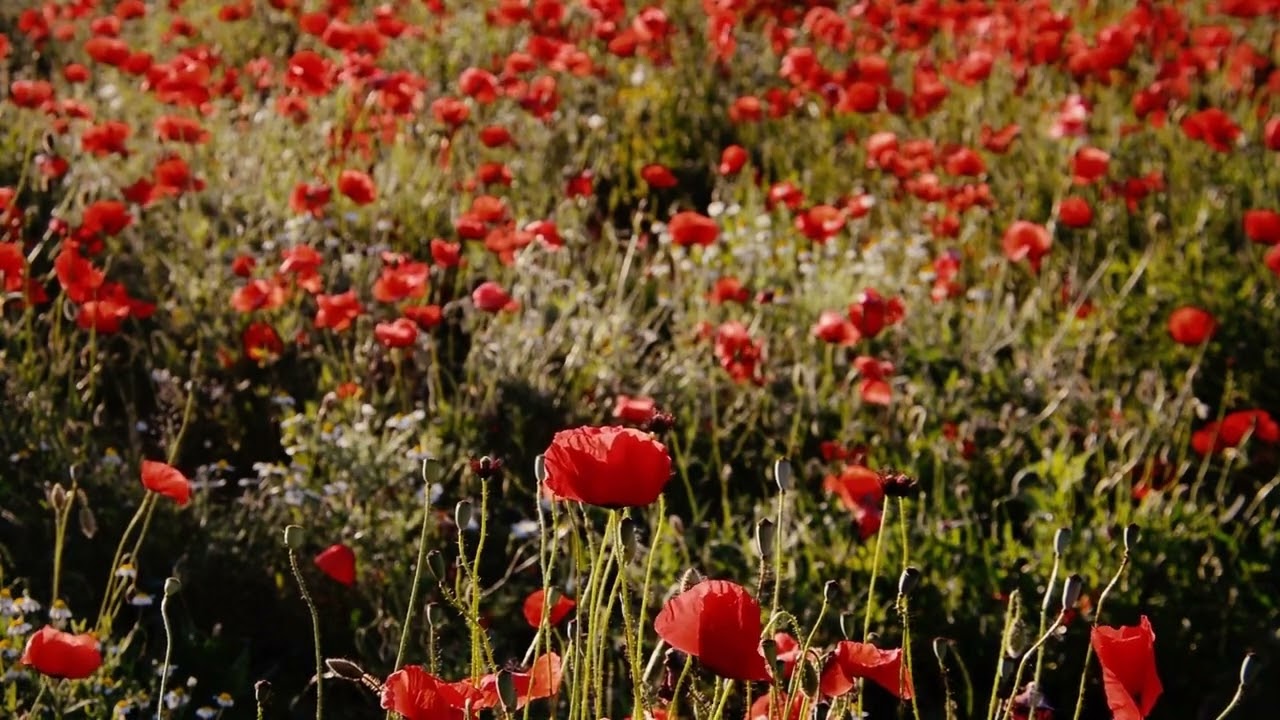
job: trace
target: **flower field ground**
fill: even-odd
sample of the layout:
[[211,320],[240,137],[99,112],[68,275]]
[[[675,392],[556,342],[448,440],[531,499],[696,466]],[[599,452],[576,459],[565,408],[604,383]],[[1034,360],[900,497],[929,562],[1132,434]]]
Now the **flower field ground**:
[[1270,1],[763,0],[16,0],[0,7],[0,718],[790,719],[1272,718],[1278,704],[1280,498],[1280,2]]

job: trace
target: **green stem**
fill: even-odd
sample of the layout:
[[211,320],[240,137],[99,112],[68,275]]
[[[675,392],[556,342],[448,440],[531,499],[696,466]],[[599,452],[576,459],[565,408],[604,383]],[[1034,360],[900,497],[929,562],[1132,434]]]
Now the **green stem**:
[[1004,625],[1002,632],[999,650],[987,712],[984,717],[994,720],[997,712],[997,708],[1001,673],[1013,633],[1019,619],[1018,606],[1020,599],[1020,592],[1015,589],[1009,593]]
[[[1130,552],[1126,550],[1117,571],[1099,596],[1094,615],[1093,626],[1096,627],[1101,617],[1102,610],[1106,599],[1123,574],[1130,560]],[[1079,720],[1083,709],[1088,672],[1093,653],[1092,641],[1087,646],[1079,685],[1076,706],[1073,716],[1073,720]]]
[[171,620],[169,614],[170,593],[166,592],[161,601],[160,609],[165,636],[165,651],[156,699],[156,720],[161,720],[164,703],[164,689],[167,684],[169,671],[171,666],[172,638]]
[[[430,496],[431,474],[428,468],[434,462],[429,459],[423,461],[421,473],[424,485],[424,504],[417,559],[415,567],[405,619],[403,623],[401,635],[393,671],[397,671],[403,667],[405,657],[412,624],[418,600],[423,568],[426,562],[426,549],[429,529],[428,520],[430,513]],[[390,713],[387,713],[388,720],[390,720]]]
[[297,553],[290,547],[288,553],[290,566],[303,598],[308,608],[312,621],[314,652],[314,658],[316,669],[316,720],[322,720],[323,700],[322,686],[324,670],[321,652],[320,635],[320,622],[317,609],[311,595],[308,590],[297,562]]
[[[1043,598],[1038,630],[1038,635],[1044,635],[1053,591],[1056,584],[1060,567],[1060,555],[1055,553],[1054,559],[1049,580]],[[1044,653],[1044,647],[1042,646],[1037,650],[1035,667],[1033,675],[1033,681],[1038,689],[1042,673]]]
[[[1013,692],[1016,693],[1029,658],[1032,653],[1038,651],[1052,634],[1062,625],[1065,619],[1067,608],[1064,608],[1047,631],[1040,635],[1036,642],[1021,658],[1015,672],[1013,679]],[[1006,705],[1003,717],[1007,720],[1012,717],[1014,703],[1011,698]]]
[[899,691],[907,686],[908,681],[912,682],[911,704],[914,720],[921,720],[917,697],[914,688],[914,674],[912,664],[911,642],[909,624],[909,608],[907,595],[899,593],[897,605],[901,618],[903,634],[902,645],[902,651],[904,659],[905,676],[899,678]]

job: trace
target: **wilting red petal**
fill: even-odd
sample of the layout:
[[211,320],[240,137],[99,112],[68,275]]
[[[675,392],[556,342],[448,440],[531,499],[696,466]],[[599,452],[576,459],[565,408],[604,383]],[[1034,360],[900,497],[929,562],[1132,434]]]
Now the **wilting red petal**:
[[705,580],[668,601],[654,622],[655,632],[673,648],[695,657],[712,672],[726,678],[753,681],[768,681],[772,674],[760,645],[762,624],[759,605],[742,586],[723,580]]
[[179,506],[184,506],[189,502],[191,491],[190,481],[177,469],[163,462],[143,460],[141,470],[142,483],[147,489],[175,500]]
[[356,576],[356,558],[354,552],[350,547],[339,543],[331,546],[315,556],[314,561],[317,567],[333,580],[349,587],[355,584]]

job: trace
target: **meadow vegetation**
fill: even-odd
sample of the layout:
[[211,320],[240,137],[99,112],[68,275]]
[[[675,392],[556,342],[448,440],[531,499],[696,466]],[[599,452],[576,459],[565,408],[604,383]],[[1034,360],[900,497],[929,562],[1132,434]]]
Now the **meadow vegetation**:
[[1268,663],[1280,648],[1280,500],[1280,80],[1276,0],[1189,2],[630,0],[190,0],[25,0],[0,8],[0,688],[0,716],[20,718],[619,718],[1165,718],[1264,717],[1280,700]]

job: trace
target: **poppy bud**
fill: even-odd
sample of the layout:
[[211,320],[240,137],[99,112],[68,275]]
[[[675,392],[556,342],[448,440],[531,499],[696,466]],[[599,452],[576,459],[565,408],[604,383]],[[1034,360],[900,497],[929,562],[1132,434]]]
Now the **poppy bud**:
[[916,567],[908,567],[902,572],[899,582],[899,595],[905,597],[909,595],[919,583],[921,573]]
[[260,705],[264,703],[269,699],[272,687],[270,682],[266,680],[259,680],[254,685],[254,691],[255,701]]
[[437,580],[442,582],[446,579],[445,564],[443,555],[437,550],[431,550],[427,555],[428,566],[432,574]]
[[445,618],[443,614],[443,610],[438,603],[428,603],[426,611],[426,617],[429,625],[434,627],[444,622]]
[[1261,668],[1261,664],[1257,659],[1255,653],[1248,651],[1242,662],[1240,670],[1240,684],[1242,687],[1250,685],[1255,678]]
[[763,560],[771,560],[774,554],[776,533],[775,525],[772,520],[765,518],[760,521],[757,525],[756,532],[756,540],[757,550]]
[[544,455],[539,455],[535,458],[534,465],[534,476],[536,481],[540,484],[546,480],[547,475]]
[[792,465],[787,458],[780,458],[775,461],[773,470],[775,482],[781,492],[788,492],[794,485],[794,477]]
[[703,577],[695,568],[689,568],[684,573],[681,578],[679,591],[682,593],[686,591],[694,585],[702,581]]
[[303,541],[304,533],[302,526],[290,524],[284,530],[284,541],[287,548],[294,550],[300,549]]
[[66,506],[68,497],[65,488],[59,483],[55,483],[48,493],[48,501],[55,513],[60,513]]
[[81,532],[87,538],[92,539],[96,533],[98,528],[96,521],[96,516],[88,505],[82,503],[79,508],[78,513],[78,522]]
[[1069,528],[1064,527],[1057,530],[1054,537],[1054,554],[1059,557],[1065,552],[1071,540],[1072,532]]
[[848,622],[852,619],[848,613],[841,613],[839,617],[839,623],[841,634],[844,639],[849,639],[851,635],[849,631]]
[[1063,589],[1062,604],[1064,610],[1072,608],[1076,605],[1079,600],[1083,587],[1083,578],[1078,574],[1073,574],[1065,580]]
[[471,523],[474,518],[473,508],[472,503],[468,500],[463,500],[456,503],[454,517],[457,527],[461,530],[465,530]]
[[636,523],[631,517],[623,518],[619,526],[618,535],[618,539],[619,547],[622,551],[623,557],[626,562],[630,562],[638,556],[639,550],[639,540],[637,532]]
[[365,673],[357,664],[349,660],[341,658],[330,658],[325,660],[326,667],[336,675],[341,678],[349,680],[358,681],[362,679]]
[[824,601],[830,603],[835,599],[839,590],[839,585],[834,581],[829,580],[824,584],[823,593]]
[[805,694],[811,697],[817,696],[820,688],[820,677],[818,672],[806,658],[803,662],[798,662],[795,667],[795,672],[799,672],[801,676],[801,686]]
[[503,707],[508,712],[516,708],[518,700],[518,693],[512,673],[503,671],[498,676],[498,685],[499,697]]
[[177,594],[181,589],[181,583],[176,577],[170,577],[165,580],[163,591],[165,597],[171,597]]
[[778,666],[778,650],[776,642],[771,639],[766,639],[761,642],[761,648],[770,667],[774,668],[777,675],[781,677],[781,673],[777,672]]
[[949,647],[949,643],[946,638],[939,637],[935,637],[932,643],[932,649],[935,656],[940,664],[943,663],[947,655]]
[[1131,551],[1134,546],[1138,543],[1140,535],[1140,527],[1136,523],[1128,525],[1124,530],[1123,535],[1124,546],[1126,553]]
[[422,467],[422,476],[424,483],[428,486],[439,482],[443,477],[444,468],[442,464],[435,458],[430,457],[423,460]]
[[683,535],[685,530],[683,520],[677,515],[673,514],[668,517],[668,524],[675,535]]

